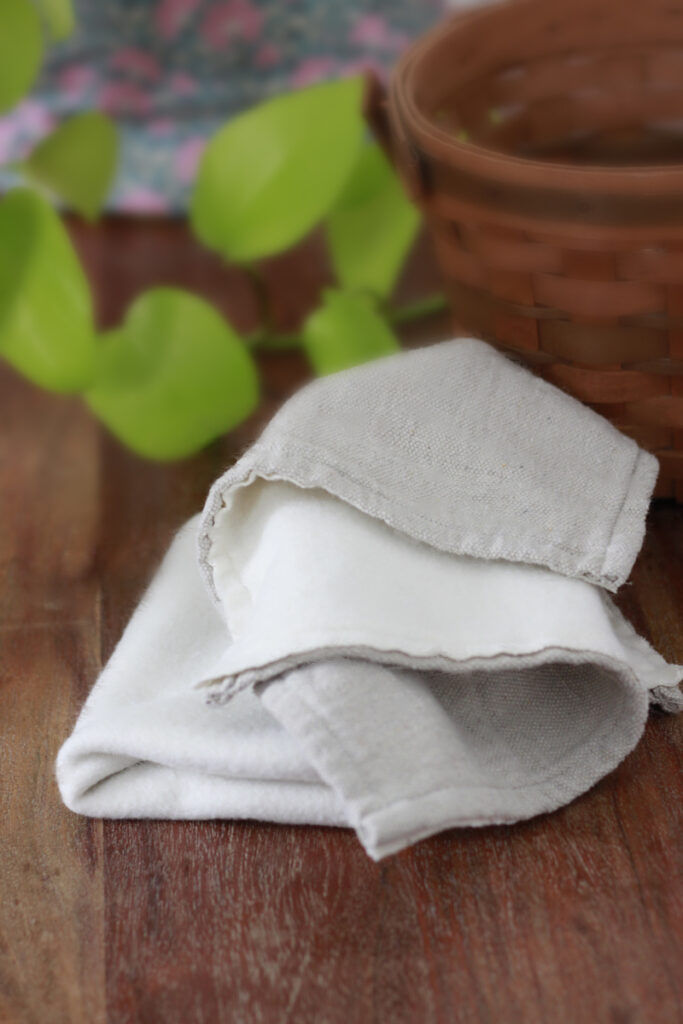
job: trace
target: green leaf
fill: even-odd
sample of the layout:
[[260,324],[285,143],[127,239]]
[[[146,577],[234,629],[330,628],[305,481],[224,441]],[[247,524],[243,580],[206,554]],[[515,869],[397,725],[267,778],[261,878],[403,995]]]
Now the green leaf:
[[146,292],[131,306],[124,324],[104,337],[98,354],[96,382],[85,397],[90,407],[122,442],[144,457],[166,460],[185,457],[239,424],[254,408],[258,399],[258,384],[255,366],[243,342],[212,306],[189,293],[167,287]]
[[325,304],[311,315],[305,324],[303,334],[304,347],[317,374],[329,374],[397,351],[400,346],[392,330],[379,313],[373,300],[365,294],[336,291],[328,291],[325,295]]
[[46,187],[88,219],[95,219],[110,189],[116,167],[118,144],[116,128],[106,116],[97,112],[85,112],[65,121],[35,148],[20,168],[30,179]]
[[320,85],[270,100],[228,122],[209,143],[203,155],[191,204],[191,222],[200,241],[234,262],[248,262],[282,251],[306,235],[334,204],[355,161],[365,128],[360,107],[362,84],[360,77]]
[[391,293],[405,258],[414,240],[420,221],[418,210],[409,203],[393,170],[379,147],[373,144],[363,147],[347,185],[327,220],[328,239],[334,267],[340,281],[345,287],[368,290],[380,297],[386,297]]
[[60,41],[66,39],[73,31],[75,27],[75,19],[72,0],[38,0],[39,6],[54,41]]
[[29,0],[0,0],[0,112],[10,109],[29,91],[36,77],[41,64],[43,47],[42,31],[39,17],[35,8]]
[[28,189],[18,189],[10,192],[0,204],[0,354],[35,384],[60,392],[81,391],[92,379],[95,348],[90,290],[81,266],[59,217],[45,199]]

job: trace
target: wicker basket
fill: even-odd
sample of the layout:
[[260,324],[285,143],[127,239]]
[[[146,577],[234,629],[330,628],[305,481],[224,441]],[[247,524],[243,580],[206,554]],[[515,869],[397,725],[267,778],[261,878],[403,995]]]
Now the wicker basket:
[[519,356],[538,373],[590,405],[659,457],[662,468],[656,494],[683,500],[683,3],[676,0],[516,0],[454,17],[417,43],[396,66],[388,101],[376,81],[368,91],[367,113],[413,198],[420,205],[433,236],[457,325]]

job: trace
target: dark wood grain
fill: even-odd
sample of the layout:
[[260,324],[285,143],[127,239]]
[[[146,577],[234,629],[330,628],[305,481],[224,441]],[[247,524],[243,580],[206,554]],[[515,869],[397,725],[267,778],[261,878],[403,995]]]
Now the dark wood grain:
[[99,667],[99,582],[91,571],[97,538],[98,492],[97,437],[89,418],[76,402],[46,397],[6,372],[0,376],[0,810],[2,837],[0,841],[0,1021],[41,1023],[47,1021],[81,1024],[104,1021],[104,937],[101,823],[66,814],[60,806],[53,777],[54,757]]
[[[682,720],[653,714],[639,747],[614,773],[564,810],[514,827],[451,831],[375,865],[350,831],[228,822],[90,822],[63,809],[53,779],[53,761],[102,662],[108,657],[174,530],[201,506],[210,481],[246,446],[272,411],[308,374],[296,355],[263,356],[264,401],[258,413],[238,432],[184,463],[167,466],[145,464],[102,435],[78,401],[54,398],[29,387],[6,368],[0,369],[0,809],[3,827],[0,858],[0,1022],[5,1023],[203,1024],[278,1022],[433,1022],[667,1024],[683,1019],[680,978],[683,931]],[[102,229],[74,229],[97,288],[100,322],[113,324],[142,285],[173,282],[201,288],[245,329],[255,321],[250,285],[190,244],[181,225],[113,223]],[[619,602],[636,626],[671,660],[683,661],[683,508],[661,503],[651,513],[645,547]],[[308,251],[272,271],[275,291],[286,281],[282,321],[294,325],[326,276]]]

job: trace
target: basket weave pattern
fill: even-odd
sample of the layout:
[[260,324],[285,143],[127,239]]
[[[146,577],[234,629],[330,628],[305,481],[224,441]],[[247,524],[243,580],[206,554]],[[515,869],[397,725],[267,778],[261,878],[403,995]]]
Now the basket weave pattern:
[[397,66],[387,109],[376,86],[369,98],[369,117],[388,148],[409,192],[422,208],[434,240],[457,325],[511,352],[544,377],[593,407],[658,456],[662,468],[656,494],[683,500],[683,4],[598,0],[518,0],[454,18],[417,44]]

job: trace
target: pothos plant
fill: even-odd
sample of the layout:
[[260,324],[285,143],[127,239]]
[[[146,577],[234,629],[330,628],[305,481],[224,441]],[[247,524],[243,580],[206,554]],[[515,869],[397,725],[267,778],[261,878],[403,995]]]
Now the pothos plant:
[[[67,120],[14,169],[26,180],[0,200],[0,354],[33,383],[56,392],[81,394],[89,407],[118,439],[139,454],[154,459],[175,459],[191,454],[244,420],[258,403],[258,374],[252,351],[260,344],[278,344],[266,325],[256,336],[241,337],[213,306],[189,292],[174,288],[155,288],[136,298],[119,327],[100,334],[95,330],[92,299],[87,279],[51,198],[55,197],[88,219],[96,218],[109,190],[116,165],[117,131],[104,115],[92,111]],[[309,317],[295,341],[304,348],[316,373],[329,373],[398,349],[398,341],[390,323],[402,313],[390,309],[387,302],[420,223],[380,149],[368,141],[361,110],[362,79],[352,77],[271,99],[229,121],[206,145],[191,197],[189,222],[200,241],[259,280],[259,261],[287,249],[322,224],[338,282]],[[46,31],[59,40],[74,28],[70,0],[2,0],[0,7],[0,113],[11,108],[30,88],[39,69]]]

